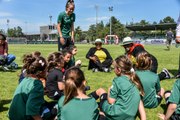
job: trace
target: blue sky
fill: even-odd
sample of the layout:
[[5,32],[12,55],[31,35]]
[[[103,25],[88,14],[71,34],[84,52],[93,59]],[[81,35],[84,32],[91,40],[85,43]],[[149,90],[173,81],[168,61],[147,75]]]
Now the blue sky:
[[[76,5],[75,10],[76,18],[75,27],[79,26],[83,30],[87,30],[90,24],[96,24],[96,14],[98,22],[102,21],[106,24],[109,20],[110,16],[115,16],[121,23],[125,24],[133,21],[138,22],[143,19],[144,19],[151,23],[154,21],[158,22],[167,16],[170,16],[176,20],[177,20],[180,12],[180,0],[74,0]],[[52,23],[56,23],[57,17],[60,12],[65,10],[65,6],[66,0],[0,0],[0,29],[7,30],[8,26],[11,28],[19,26],[23,29],[23,32],[28,33],[39,33],[40,29],[39,27],[50,24],[50,20],[49,16],[52,16]],[[111,13],[107,7],[113,6],[113,10]],[[96,12],[95,6],[98,6],[97,11],[97,15]],[[7,20],[9,20],[9,25],[7,25]]]

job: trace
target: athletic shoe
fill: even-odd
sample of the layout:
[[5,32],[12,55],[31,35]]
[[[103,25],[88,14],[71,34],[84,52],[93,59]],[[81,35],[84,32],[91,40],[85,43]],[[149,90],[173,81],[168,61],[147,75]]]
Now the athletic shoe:
[[2,65],[2,69],[5,71],[9,71],[8,67],[4,65],[3,67]]
[[9,66],[11,67],[9,68],[16,69],[18,68],[18,64],[17,64],[14,62],[12,62]]
[[93,68],[92,71],[93,72],[98,72],[98,69],[97,68]]
[[171,77],[169,71],[165,68],[163,68],[162,72],[164,72],[166,76],[165,77],[166,79],[170,79]]
[[176,78],[180,78],[180,71],[176,76]]
[[106,72],[110,72],[110,68],[103,68],[103,71]]

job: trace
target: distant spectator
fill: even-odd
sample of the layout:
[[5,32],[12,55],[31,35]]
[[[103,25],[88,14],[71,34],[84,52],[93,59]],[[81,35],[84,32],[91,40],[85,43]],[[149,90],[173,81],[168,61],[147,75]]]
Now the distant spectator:
[[166,45],[168,49],[169,51],[170,49],[171,43],[174,37],[174,35],[171,29],[171,28],[167,31],[166,36]]
[[88,69],[92,69],[94,73],[95,72],[100,71],[106,72],[110,72],[110,67],[112,63],[113,60],[110,54],[107,49],[102,47],[102,40],[100,39],[96,39],[95,42],[95,47],[90,48],[87,54],[86,53],[86,58],[90,60],[89,61]]
[[0,34],[0,55],[1,61],[5,61],[4,62],[0,62],[2,66],[3,70],[7,71],[8,69],[9,71],[8,66],[9,65],[12,63],[13,63],[13,62],[16,58],[13,54],[9,54],[8,51],[8,44],[6,40],[6,36],[4,34]]

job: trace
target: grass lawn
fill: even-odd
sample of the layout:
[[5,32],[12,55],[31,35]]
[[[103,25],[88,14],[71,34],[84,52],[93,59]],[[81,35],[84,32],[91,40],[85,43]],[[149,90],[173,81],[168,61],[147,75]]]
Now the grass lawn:
[[[16,60],[15,60],[19,65],[19,69],[15,71],[9,72],[5,72],[0,69],[0,120],[8,120],[7,114],[13,95],[14,91],[16,88],[18,84],[18,76],[20,72],[22,65],[22,56],[27,53],[30,53],[37,50],[41,52],[44,57],[47,57],[49,53],[56,51],[57,51],[57,45],[49,44],[51,45],[39,45],[41,44],[35,45],[29,45],[23,44],[25,45],[9,45],[9,53],[16,55]],[[100,72],[94,73],[92,71],[88,71],[87,67],[88,65],[88,61],[85,57],[86,53],[88,52],[89,48],[93,46],[93,45],[78,44],[77,46],[78,48],[78,52],[76,56],[76,60],[80,59],[82,62],[82,69],[85,73],[86,79],[88,83],[88,84],[91,88],[92,89],[87,92],[89,92],[93,91],[100,87],[102,87],[106,89],[107,90],[109,86],[110,87],[112,80],[113,79],[115,75],[113,71],[109,73],[104,73]],[[176,74],[178,67],[180,48],[178,49],[173,46],[172,47],[170,51],[167,51],[166,46],[164,45],[145,45],[146,50],[150,52],[152,54],[157,57],[159,63],[158,72],[162,72],[160,71],[164,68],[167,68],[172,74]],[[157,113],[163,113],[165,108],[165,101],[163,100],[161,104],[157,108],[153,109],[146,109],[147,119],[148,120],[158,120]],[[120,55],[124,53],[124,48],[118,45],[103,45],[103,47],[107,48],[111,54],[113,58],[115,58]],[[161,86],[166,90],[171,89],[173,84],[175,81],[175,79],[166,79],[168,80],[161,81]]]

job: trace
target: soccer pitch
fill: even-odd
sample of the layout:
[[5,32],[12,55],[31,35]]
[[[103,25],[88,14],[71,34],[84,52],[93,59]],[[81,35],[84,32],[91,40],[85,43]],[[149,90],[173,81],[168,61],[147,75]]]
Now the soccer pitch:
[[[53,44],[48,45],[46,44],[36,44],[30,45],[32,44],[26,44],[20,45],[18,44],[14,45],[10,44],[9,47],[9,53],[16,55],[16,59],[15,62],[18,63],[19,67],[17,70],[9,72],[5,72],[0,69],[0,120],[8,120],[7,114],[13,95],[14,91],[16,88],[18,84],[18,77],[21,71],[22,63],[22,56],[25,54],[30,53],[36,51],[40,51],[45,58],[47,58],[48,54],[57,51],[57,45]],[[98,72],[94,73],[90,70],[90,72],[87,67],[88,67],[88,61],[85,57],[86,53],[88,52],[89,48],[95,46],[91,44],[77,44],[76,47],[77,45],[78,52],[76,56],[75,55],[76,60],[80,59],[82,61],[82,65],[81,69],[84,71],[87,82],[87,84],[92,88],[88,91],[88,93],[97,89],[101,87],[106,89],[107,90],[111,85],[112,80],[115,76],[113,70],[109,73]],[[145,49],[150,53],[157,57],[159,65],[158,70],[158,74],[163,68],[167,68],[172,74],[176,74],[177,71],[179,66],[179,60],[180,48],[176,48],[172,46],[170,51],[167,50],[165,45],[144,45]],[[163,113],[166,107],[165,106],[165,101],[163,100],[162,102],[157,108],[153,109],[146,109],[147,119],[148,120],[158,120],[157,114],[159,113]],[[103,45],[103,47],[107,48],[114,60],[117,56],[124,54],[124,48],[119,45]],[[176,79],[166,79],[168,80],[161,81],[161,88],[162,86],[165,90],[169,90],[173,87],[172,86]]]

